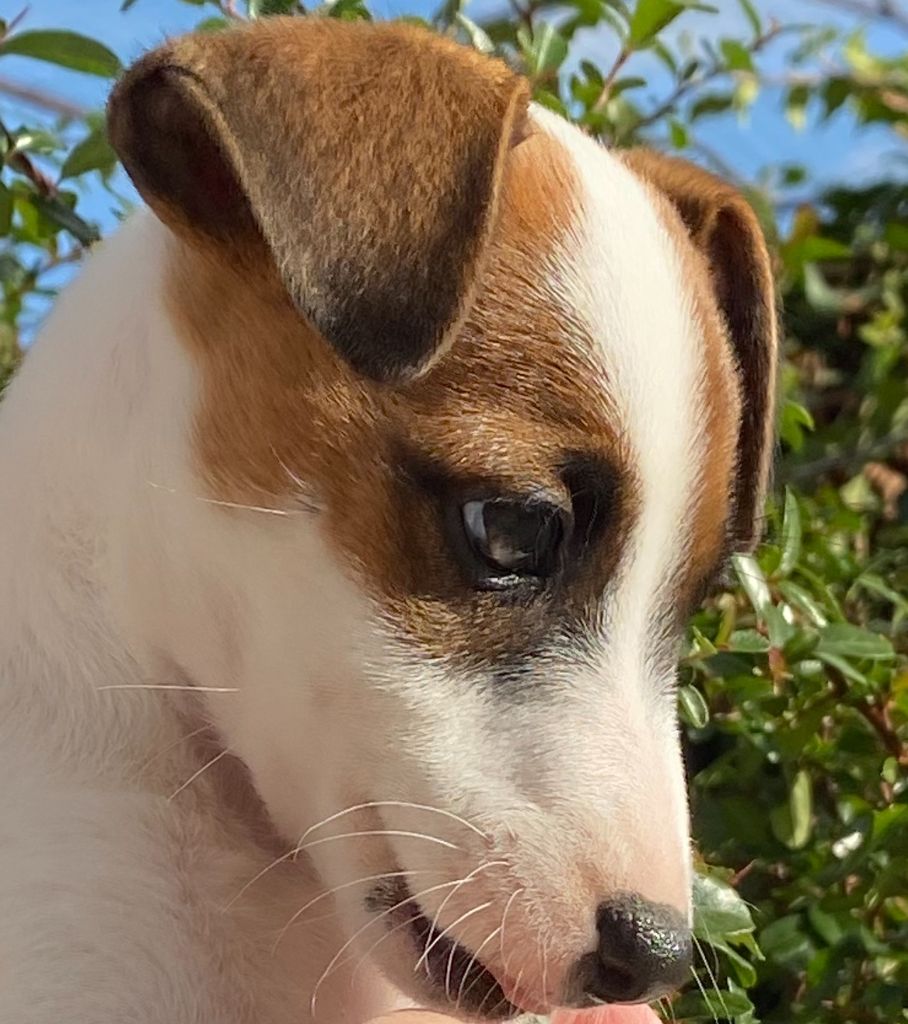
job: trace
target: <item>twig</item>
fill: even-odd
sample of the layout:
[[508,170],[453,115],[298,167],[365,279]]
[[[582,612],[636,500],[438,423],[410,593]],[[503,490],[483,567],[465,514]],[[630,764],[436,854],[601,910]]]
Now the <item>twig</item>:
[[[719,62],[715,62],[698,75],[694,75],[678,84],[672,93],[656,108],[634,123],[633,128],[637,130],[648,127],[659,121],[674,110],[677,105],[689,92],[722,75],[729,73],[727,66]],[[772,21],[766,31],[752,41],[747,51],[754,56],[789,29],[776,21]]]
[[30,11],[30,6],[27,5],[5,25],[5,30],[0,34],[0,38],[5,38],[12,34],[15,30],[27,16]]
[[[900,766],[908,767],[908,747],[904,744],[891,720],[886,705],[858,700],[848,705],[865,720],[889,755],[893,757]],[[828,676],[832,689],[831,699],[836,703],[847,701],[850,692],[847,680],[836,670],[827,665]]]
[[247,20],[239,12],[236,7],[236,0],[218,0],[217,7],[225,17],[236,20],[243,21]]
[[534,27],[533,20],[540,0],[530,0],[525,4],[521,3],[520,0],[509,0],[509,5],[514,13],[528,30],[532,33]]
[[54,198],[57,193],[56,187],[49,177],[39,170],[25,153],[15,151],[16,140],[3,121],[0,118],[0,133],[3,137],[11,154],[6,157],[8,163],[31,181],[38,193],[46,198]]
[[901,445],[908,441],[908,431],[897,430],[883,437],[875,443],[846,453],[828,456],[781,471],[776,475],[784,483],[800,483],[817,478],[834,471],[855,472],[863,468],[866,463],[885,460]]
[[45,92],[13,81],[4,77],[0,76],[0,93],[14,98],[32,106],[43,109],[67,118],[83,118],[88,111],[81,106],[63,98]]
[[874,731],[887,751],[901,767],[908,767],[908,746],[903,744],[892,723],[887,708],[876,704],[858,703],[854,706]]
[[631,56],[634,51],[628,47],[623,47],[605,78],[600,93],[592,107],[590,112],[597,113],[601,112],[609,101],[616,78]]

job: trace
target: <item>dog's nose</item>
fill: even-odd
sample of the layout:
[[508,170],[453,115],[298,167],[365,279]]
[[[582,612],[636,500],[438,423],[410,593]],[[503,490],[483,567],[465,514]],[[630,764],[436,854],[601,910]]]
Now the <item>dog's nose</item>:
[[648,902],[635,894],[622,894],[599,906],[596,921],[599,937],[598,950],[591,970],[586,970],[585,985],[588,995],[608,1003],[634,1003],[649,1002],[675,990],[689,978],[692,959],[692,946],[690,930],[682,915],[672,907]]

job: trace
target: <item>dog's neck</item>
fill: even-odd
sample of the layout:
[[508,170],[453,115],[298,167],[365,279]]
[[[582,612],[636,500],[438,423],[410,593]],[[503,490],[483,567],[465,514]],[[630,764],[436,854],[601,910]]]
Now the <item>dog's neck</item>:
[[123,736],[106,718],[129,717],[151,729],[150,745],[161,741],[148,705],[161,704],[159,693],[121,694],[118,700],[98,700],[98,689],[167,682],[148,678],[149,656],[128,628],[127,578],[136,568],[126,560],[149,490],[157,486],[183,487],[192,368],[170,336],[157,296],[167,235],[148,214],[138,216],[89,261],[82,278],[65,292],[0,409],[0,506],[5,510],[0,550],[0,675],[13,684],[2,689],[9,700],[27,692],[29,713],[42,718],[44,730],[65,729],[77,701],[87,710],[78,721],[96,723],[95,751],[105,761],[104,738]]

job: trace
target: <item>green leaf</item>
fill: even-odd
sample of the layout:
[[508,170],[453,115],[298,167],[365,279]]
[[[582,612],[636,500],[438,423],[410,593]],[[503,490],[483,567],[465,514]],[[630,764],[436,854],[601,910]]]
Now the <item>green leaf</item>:
[[908,251],[908,225],[893,222],[886,225],[884,235],[887,244],[896,249],[903,251]]
[[535,79],[556,71],[566,58],[568,51],[568,43],[551,24],[539,24],[531,32],[525,28],[518,30],[517,37],[527,65],[527,73]]
[[703,728],[709,723],[709,709],[705,699],[699,690],[692,686],[682,686],[679,691],[680,710],[683,718],[692,726],[696,728]]
[[812,630],[802,629],[797,632],[784,644],[783,655],[788,663],[794,664],[808,658],[815,653],[819,640],[819,634]]
[[732,93],[706,93],[692,104],[689,114],[690,121],[695,121],[704,116],[725,113],[733,107],[735,101]]
[[472,46],[481,53],[490,54],[494,53],[495,45],[484,29],[461,11],[457,11],[454,16],[454,22],[462,27],[466,33]]
[[372,20],[371,14],[363,0],[329,0],[319,10],[325,12],[328,16],[345,21]]
[[783,577],[789,576],[797,564],[800,556],[802,540],[802,527],[798,502],[796,497],[791,489],[786,487],[782,530],[781,535],[781,554],[777,574]]
[[736,653],[756,654],[767,653],[771,646],[769,640],[756,630],[747,629],[733,631],[728,639],[727,645],[728,649]]
[[738,0],[739,4],[752,28],[755,37],[759,37],[762,33],[762,24],[761,19],[754,5],[751,0]]
[[247,7],[247,15],[252,19],[263,17],[288,14],[294,11],[298,0],[248,0]]
[[10,233],[14,205],[13,196],[9,189],[0,181],[0,236],[5,236]]
[[741,71],[754,72],[753,60],[750,52],[743,44],[736,40],[730,39],[725,39],[720,42],[720,49],[726,65],[731,71]]
[[230,27],[230,22],[225,18],[218,16],[208,18],[204,19],[194,27],[194,31],[199,32],[214,32],[221,31]]
[[807,844],[811,834],[813,821],[812,798],[812,784],[809,774],[803,769],[796,773],[790,788],[787,803],[774,809],[770,815],[770,824],[776,837],[789,848],[794,850],[801,849]]
[[669,48],[660,40],[656,40],[652,45],[652,51],[667,67],[673,76],[677,76],[678,70],[678,64],[676,59]]
[[698,873],[694,876],[693,887],[694,921],[693,925],[694,935],[709,942],[716,938],[726,938],[742,933],[748,934],[753,932],[755,927],[750,909],[735,889],[714,875]]
[[810,91],[807,85],[800,83],[789,89],[786,99],[786,118],[796,130],[802,130],[806,124],[806,110],[810,95]]
[[903,614],[908,614],[908,597],[897,591],[875,573],[865,572],[856,579],[849,592],[849,596],[853,596],[857,592],[861,590],[871,593],[891,603]]
[[672,144],[676,149],[685,149],[689,144],[689,134],[686,126],[676,119],[670,120],[670,136]]
[[764,620],[766,624],[770,645],[775,648],[783,648],[795,633],[795,627],[789,619],[793,617],[790,610],[781,605],[774,605],[767,608],[764,615]]
[[811,236],[801,242],[799,248],[801,261],[814,263],[823,262],[847,260],[851,259],[853,255],[852,247],[834,239],[820,236]]
[[632,48],[642,48],[651,44],[659,33],[687,9],[694,9],[715,12],[715,8],[708,5],[690,0],[639,0],[630,19],[628,42]]
[[795,452],[800,451],[803,446],[805,437],[805,431],[813,431],[815,427],[813,418],[806,408],[793,400],[788,399],[783,403],[780,426],[780,434],[785,443]]
[[99,240],[100,236],[96,227],[82,219],[64,202],[58,197],[48,198],[40,196],[33,196],[30,203],[53,224],[58,228],[65,230],[82,244],[88,246]]
[[757,560],[751,555],[738,554],[732,557],[732,565],[741,584],[759,618],[765,620],[773,606],[770,590],[764,574]]
[[104,130],[100,128],[94,131],[74,147],[66,158],[60,173],[61,180],[81,175],[96,169],[107,174],[116,166],[117,156],[108,141]]
[[852,682],[866,687],[868,681],[866,675],[852,666],[848,660],[838,655],[826,652],[817,652],[822,661],[827,665],[835,669],[845,678]]
[[804,267],[804,277],[805,293],[808,301],[817,311],[832,315],[837,315],[843,311],[847,302],[847,293],[834,288],[830,287],[820,268],[814,263],[806,263]]
[[843,929],[836,917],[831,914],[827,913],[814,903],[807,907],[807,918],[813,928],[822,939],[829,945],[836,945],[843,938]]
[[885,637],[856,625],[849,623],[832,623],[820,629],[820,640],[817,650],[818,657],[832,656],[839,658],[851,658],[863,660],[875,660],[888,661],[895,657],[891,642]]
[[732,992],[717,990],[713,988],[705,988],[699,992],[695,991],[686,993],[671,1004],[671,1012],[678,1021],[693,1022],[706,1021],[713,1022],[735,1019],[753,1011],[753,1004],[746,994],[740,991]]
[[795,968],[806,960],[809,955],[809,941],[803,930],[803,923],[800,914],[788,914],[771,922],[760,932],[760,945],[768,959]]
[[14,54],[52,63],[78,71],[102,77],[114,77],[122,71],[122,65],[114,53],[98,41],[71,31],[55,30],[36,30],[17,34],[0,41],[0,56]]

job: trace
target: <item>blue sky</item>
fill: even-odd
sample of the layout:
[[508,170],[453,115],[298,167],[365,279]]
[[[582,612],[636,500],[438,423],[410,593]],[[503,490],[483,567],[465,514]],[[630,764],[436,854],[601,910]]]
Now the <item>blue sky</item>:
[[[856,137],[850,116],[844,112],[823,126],[811,125],[799,133],[782,115],[778,88],[764,91],[745,121],[730,115],[704,123],[699,136],[744,178],[754,179],[768,166],[788,161],[806,164],[815,183],[872,181],[884,166],[890,167],[894,149],[891,133],[864,130]],[[205,9],[171,0],[138,0],[129,12],[119,13],[120,0],[31,0],[26,28],[69,27],[101,39],[127,62],[169,35],[190,29],[205,13]],[[105,81],[19,58],[7,57],[0,61],[0,74],[88,106],[101,107],[110,84]],[[676,22],[677,37],[718,37],[747,31],[737,0],[712,0],[721,9],[718,15],[687,13]],[[854,19],[831,13],[830,9],[812,0],[756,0],[762,13],[786,21],[835,23],[847,28],[858,24]],[[383,16],[426,12],[436,5],[425,0],[373,0],[372,9]],[[614,40],[606,34],[588,34],[582,45],[587,54],[598,63],[607,65],[614,52]],[[92,190],[86,211],[106,228],[113,224],[110,200],[100,191]],[[908,43],[893,30],[875,29],[870,40],[881,51],[894,52]],[[652,76],[652,91],[658,92],[660,69],[645,58],[632,71]],[[468,11],[475,14],[504,7],[503,0],[474,0]],[[0,16],[10,18],[20,11],[26,0],[0,0]],[[782,50],[767,64],[771,74],[783,74]],[[22,111],[0,96],[0,107],[7,116]]]

